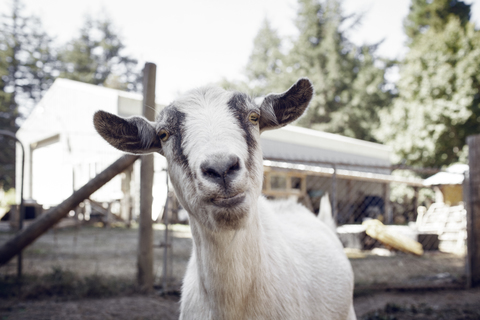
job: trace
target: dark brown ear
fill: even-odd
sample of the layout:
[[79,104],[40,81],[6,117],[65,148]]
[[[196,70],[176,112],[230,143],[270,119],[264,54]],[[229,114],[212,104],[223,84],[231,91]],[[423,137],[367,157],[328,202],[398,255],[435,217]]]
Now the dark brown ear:
[[156,133],[154,125],[146,119],[139,117],[123,118],[107,112],[101,111],[97,111],[94,116],[94,126],[98,133],[109,143],[114,147],[120,150],[128,153],[139,154],[157,152],[162,153],[160,141]]
[[313,86],[309,79],[303,78],[297,81],[293,86],[284,93],[267,95],[263,100],[261,106],[260,131],[270,130],[282,127],[298,119],[305,111],[313,95]]

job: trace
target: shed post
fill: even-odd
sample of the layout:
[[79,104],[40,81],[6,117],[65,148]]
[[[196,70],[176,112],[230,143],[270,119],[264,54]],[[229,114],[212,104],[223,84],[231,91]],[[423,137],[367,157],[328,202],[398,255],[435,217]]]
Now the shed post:
[[384,206],[385,224],[392,224],[393,222],[392,208],[390,198],[390,182],[389,184],[388,182],[383,184],[383,188]]
[[332,216],[336,224],[340,223],[339,222],[338,219],[337,200],[337,169],[336,164],[332,164],[333,169],[332,182],[331,188],[332,198]]
[[419,187],[413,187],[414,192],[413,205],[412,221],[416,221],[418,215],[417,212],[418,207],[419,191]]
[[469,165],[468,186],[466,191],[467,207],[467,286],[471,287],[480,285],[480,135],[475,135],[467,137],[467,142],[469,149]]
[[[153,154],[141,155],[140,184],[140,205],[139,228],[139,238],[137,256],[137,275],[138,285],[147,292],[153,289],[153,250],[152,205],[153,198],[152,194],[154,170],[154,158]],[[143,114],[146,119],[154,122],[155,114],[155,95],[156,65],[152,63],[146,63],[143,72]]]
[[168,284],[167,280],[168,272],[168,260],[169,256],[168,255],[170,246],[169,239],[169,212],[171,205],[169,202],[170,196],[168,178],[168,171],[166,170],[167,199],[166,200],[163,213],[163,220],[165,227],[164,240],[164,244],[163,267],[163,278],[162,282],[163,294],[166,294],[168,291]]

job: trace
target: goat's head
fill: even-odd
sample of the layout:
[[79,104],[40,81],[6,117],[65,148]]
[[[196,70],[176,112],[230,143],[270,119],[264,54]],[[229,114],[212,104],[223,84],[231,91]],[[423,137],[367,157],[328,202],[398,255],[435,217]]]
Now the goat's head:
[[179,200],[192,217],[211,230],[242,228],[247,218],[251,204],[255,202],[261,192],[263,174],[262,155],[260,147],[260,132],[282,127],[300,117],[307,107],[313,93],[312,85],[308,79],[301,79],[285,92],[280,94],[270,94],[257,103],[245,94],[209,87],[193,90],[163,109],[154,123],[140,117],[123,118],[99,110],[94,117],[94,125],[99,134],[113,146],[125,152],[137,154],[157,152],[165,156],[167,160],[169,174]]

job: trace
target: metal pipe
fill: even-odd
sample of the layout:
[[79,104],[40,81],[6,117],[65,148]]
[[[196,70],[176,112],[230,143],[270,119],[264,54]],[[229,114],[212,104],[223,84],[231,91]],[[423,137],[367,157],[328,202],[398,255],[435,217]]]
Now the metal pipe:
[[[21,141],[17,138],[15,134],[9,131],[4,130],[0,130],[0,135],[7,136],[15,140],[20,144],[22,151],[22,157],[21,180],[20,198],[19,217],[19,224],[18,231],[21,231],[23,229],[24,213],[24,201],[23,197],[24,187],[24,176],[25,154],[25,150],[23,145]],[[22,250],[20,250],[17,256],[18,260],[17,261],[17,277],[21,279],[22,271]]]

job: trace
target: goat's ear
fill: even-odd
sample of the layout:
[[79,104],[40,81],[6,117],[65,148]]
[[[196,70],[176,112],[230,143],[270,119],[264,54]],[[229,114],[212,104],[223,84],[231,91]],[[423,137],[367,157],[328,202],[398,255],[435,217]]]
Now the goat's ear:
[[123,118],[107,112],[101,111],[97,111],[94,116],[94,125],[97,132],[109,143],[114,147],[120,150],[128,153],[139,154],[158,152],[162,154],[161,144],[153,124],[147,120],[141,117]]
[[261,111],[260,124],[260,131],[270,130],[282,127],[298,119],[305,111],[313,95],[313,86],[309,79],[303,78],[297,81],[293,86],[284,93],[267,95],[263,100],[260,107]]

